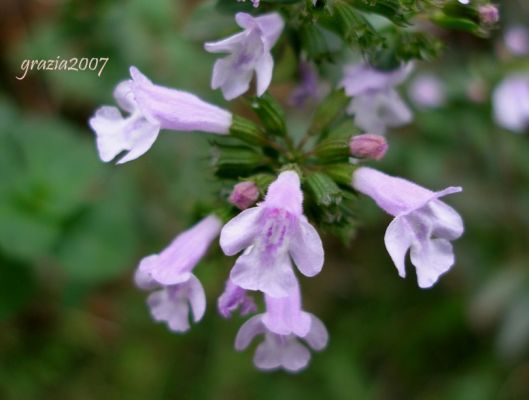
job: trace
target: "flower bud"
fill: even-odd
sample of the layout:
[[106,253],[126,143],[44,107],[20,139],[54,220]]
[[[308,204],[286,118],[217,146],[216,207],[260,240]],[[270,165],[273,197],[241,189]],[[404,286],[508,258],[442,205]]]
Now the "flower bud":
[[354,157],[359,158],[366,158],[370,159],[379,160],[383,158],[386,153],[388,149],[388,145],[386,140],[383,136],[379,135],[371,134],[360,134],[362,135],[353,136],[350,141],[349,146],[350,150],[350,154]]
[[254,182],[246,181],[247,182],[242,182],[235,185],[229,197],[229,202],[238,208],[242,210],[247,209],[255,203],[259,197],[259,190],[257,186]]
[[479,15],[482,22],[487,25],[491,25],[496,23],[499,21],[500,17],[499,11],[497,5],[491,4],[485,4],[487,5],[480,6],[479,9]]

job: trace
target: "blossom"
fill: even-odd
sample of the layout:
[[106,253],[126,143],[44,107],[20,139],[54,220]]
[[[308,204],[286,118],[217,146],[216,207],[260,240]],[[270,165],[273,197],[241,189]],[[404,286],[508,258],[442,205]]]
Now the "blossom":
[[439,200],[443,196],[462,191],[461,187],[450,187],[438,192],[433,192],[407,180],[401,178],[390,176],[367,167],[361,167],[356,170],[353,176],[352,186],[360,192],[372,198],[386,212],[395,217],[388,227],[384,238],[386,247],[401,277],[405,277],[405,258],[409,248],[411,261],[416,268],[418,283],[421,288],[428,288],[435,284],[441,275],[448,271],[455,262],[451,241],[460,237],[464,231],[463,222],[459,214],[451,207]]
[[283,29],[284,23],[279,13],[270,13],[257,17],[253,17],[249,14],[240,12],[235,17],[237,24],[245,30],[221,41],[205,43],[205,49],[212,53],[231,53],[227,57],[217,60],[214,66],[211,83],[213,89],[221,88],[223,94],[226,100],[231,100],[241,95],[248,90],[254,71],[256,75],[257,95],[261,96],[267,89],[271,82],[274,63],[271,53],[272,48],[278,39]]
[[494,118],[499,125],[514,132],[521,133],[526,132],[529,128],[529,76],[525,75],[518,75],[514,74],[504,79],[495,89],[493,93],[493,104]]
[[508,49],[513,55],[518,56],[523,56],[529,54],[529,30],[525,27],[521,25],[517,25],[509,28],[506,32],[504,38],[505,44]]
[[500,17],[498,6],[493,4],[486,4],[479,7],[478,10],[481,21],[485,24],[490,25],[497,23],[499,21]]
[[412,119],[412,113],[393,87],[405,80],[413,68],[413,64],[408,64],[398,69],[389,72],[377,70],[365,63],[361,63],[351,66],[347,66],[341,84],[348,96],[353,98],[347,110],[349,114],[354,115],[356,125],[364,130],[374,134],[385,134],[387,127],[397,127],[409,123]]
[[356,135],[352,137],[349,143],[350,153],[353,157],[360,158],[365,158],[379,160],[384,157],[388,149],[388,144],[385,138],[380,135],[376,135],[367,133],[367,134]]
[[167,286],[150,294],[147,301],[152,316],[155,321],[165,322],[171,331],[176,332],[185,332],[190,329],[188,315],[191,307],[194,323],[200,321],[205,313],[206,301],[204,290],[200,282],[192,273],[190,277],[186,282],[180,284]]
[[160,253],[148,256],[142,259],[139,265],[139,269],[155,281],[163,285],[171,285],[185,282],[190,276],[192,271],[196,265],[204,255],[212,241],[218,236],[222,225],[220,219],[214,215],[210,215],[202,220],[191,228],[178,235],[169,246]]
[[418,106],[428,108],[436,108],[442,106],[446,99],[445,91],[442,83],[435,75],[429,74],[423,74],[416,77],[411,84],[408,92],[410,97]]
[[309,99],[316,99],[318,96],[318,76],[317,71],[314,65],[306,61],[301,61],[299,67],[300,79],[300,83],[293,91],[289,100],[290,105],[300,107]]
[[114,96],[119,106],[130,115],[123,117],[119,109],[112,106],[104,106],[98,109],[88,123],[96,135],[96,141],[99,154],[102,161],[106,162],[110,161],[123,151],[128,151],[117,163],[120,164],[136,159],[148,151],[155,141],[160,129],[165,129],[179,131],[200,131],[218,134],[227,134],[232,122],[232,113],[205,102],[196,96],[186,92],[155,85],[136,68],[131,66],[130,72],[132,79],[119,83],[115,90]]
[[257,368],[267,370],[282,368],[291,372],[299,371],[307,366],[311,357],[310,351],[297,339],[303,339],[314,351],[321,351],[326,347],[328,340],[328,333],[323,323],[315,316],[302,310],[299,289],[297,285],[290,293],[288,297],[278,299],[265,296],[266,306],[266,312],[252,317],[241,326],[235,341],[235,348],[239,351],[246,349],[257,335],[264,334],[266,339],[257,347],[254,357],[254,363]]
[[257,186],[254,182],[248,181],[244,181],[246,182],[241,182],[235,185],[229,197],[229,202],[238,208],[242,210],[246,209],[255,203],[259,197],[259,190]]
[[206,303],[206,299],[204,290],[200,282],[193,274],[189,274],[187,280],[174,285],[162,285],[154,280],[150,275],[138,268],[136,271],[134,279],[137,286],[142,289],[149,290],[156,289],[147,297],[147,302],[152,318],[156,321],[165,322],[171,331],[176,332],[186,332],[190,327],[188,315],[191,308],[194,322],[199,322],[205,313]]
[[301,273],[307,276],[314,276],[321,271],[324,259],[322,242],[316,230],[307,220],[302,211],[303,196],[298,175],[295,171],[285,171],[270,185],[265,200],[256,207],[247,209],[228,222],[222,229],[220,237],[220,245],[226,255],[234,255],[245,249],[236,262],[230,274],[230,278],[236,285],[248,290],[259,290],[272,297],[284,297],[296,286],[291,257]]
[[135,281],[138,287],[145,290],[160,289],[150,294],[147,301],[153,320],[166,322],[171,330],[177,332],[183,332],[189,329],[188,315],[191,307],[194,321],[198,322],[204,314],[206,303],[204,290],[200,282],[192,272],[194,268],[204,255],[212,241],[217,237],[221,227],[221,221],[215,215],[210,215],[191,228],[177,236],[169,246],[160,253],[142,258],[135,275]]
[[257,308],[254,302],[247,294],[245,290],[236,285],[229,279],[228,279],[226,283],[224,291],[218,300],[218,309],[220,314],[225,318],[229,318],[235,310],[240,309],[240,315],[246,315],[257,310]]

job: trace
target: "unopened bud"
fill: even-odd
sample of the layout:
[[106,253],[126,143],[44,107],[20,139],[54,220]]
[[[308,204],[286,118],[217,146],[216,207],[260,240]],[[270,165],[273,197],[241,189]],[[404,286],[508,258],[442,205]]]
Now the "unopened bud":
[[481,21],[485,24],[490,25],[494,24],[498,22],[500,18],[500,14],[497,5],[491,4],[485,4],[487,5],[480,6],[479,9],[479,14]]
[[388,149],[388,145],[384,136],[372,134],[360,134],[362,135],[353,136],[350,141],[349,146],[351,155],[356,158],[365,158],[379,160],[383,158]]
[[235,185],[229,197],[229,202],[238,208],[244,210],[250,207],[256,202],[259,197],[259,190],[257,186],[254,182],[246,181],[247,182],[242,182]]

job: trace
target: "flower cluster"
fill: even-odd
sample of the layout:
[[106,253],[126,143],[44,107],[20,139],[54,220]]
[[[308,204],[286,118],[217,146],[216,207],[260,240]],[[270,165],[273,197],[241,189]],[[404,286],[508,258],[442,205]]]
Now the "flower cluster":
[[[172,332],[184,332],[190,329],[190,320],[201,321],[206,309],[206,294],[194,271],[217,237],[224,255],[237,257],[226,279],[224,292],[218,297],[217,308],[221,317],[230,318],[236,311],[242,316],[256,313],[263,303],[264,311],[249,318],[241,327],[234,342],[237,350],[245,350],[257,335],[264,335],[255,351],[254,364],[264,370],[282,368],[293,373],[307,367],[312,351],[321,351],[327,346],[329,336],[324,324],[316,317],[303,309],[299,275],[314,277],[323,270],[325,256],[319,230],[347,232],[354,227],[351,211],[357,192],[368,196],[381,208],[393,217],[384,237],[385,246],[401,277],[406,275],[406,256],[408,251],[421,288],[429,288],[454,265],[455,260],[451,242],[461,236],[464,230],[461,216],[439,198],[461,191],[457,186],[434,192],[404,179],[387,175],[363,164],[382,159],[388,150],[388,140],[382,135],[389,128],[411,122],[412,114],[394,88],[410,74],[413,64],[406,64],[393,71],[381,71],[365,62],[346,68],[344,77],[321,102],[304,137],[296,141],[289,135],[282,107],[266,92],[272,80],[274,61],[271,51],[280,37],[286,21],[276,12],[255,16],[239,12],[234,18],[243,31],[224,40],[204,44],[208,52],[229,54],[215,62],[210,87],[221,90],[226,100],[230,100],[248,92],[255,72],[255,95],[249,103],[260,121],[254,122],[204,101],[190,93],[154,84],[134,67],[130,68],[131,79],[117,85],[114,94],[117,104],[128,114],[125,118],[117,107],[105,106],[97,110],[88,123],[95,133],[100,158],[107,163],[120,155],[119,164],[139,158],[152,147],[161,129],[177,131],[197,131],[216,135],[215,174],[223,185],[218,207],[177,237],[162,252],[142,258],[135,273],[136,286],[149,292],[147,303],[154,320],[165,323]],[[292,93],[290,105],[298,105],[308,98],[320,99],[317,69],[303,57],[299,60],[302,82]],[[342,127],[352,118],[365,133],[355,135]]]

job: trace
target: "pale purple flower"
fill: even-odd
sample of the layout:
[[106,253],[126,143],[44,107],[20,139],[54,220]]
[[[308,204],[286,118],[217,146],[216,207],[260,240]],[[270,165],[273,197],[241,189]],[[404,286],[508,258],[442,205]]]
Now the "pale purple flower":
[[289,100],[289,104],[296,107],[300,107],[308,100],[313,99],[317,99],[319,94],[318,81],[318,76],[317,71],[314,65],[306,61],[301,61],[299,65],[300,83],[293,91]]
[[218,309],[220,314],[225,318],[230,318],[232,313],[238,309],[240,310],[240,315],[244,316],[257,310],[255,302],[247,295],[247,291],[234,284],[230,279],[227,279],[224,291],[218,300]]
[[517,56],[524,56],[529,54],[529,30],[525,27],[521,25],[517,25],[509,28],[506,32],[504,38],[505,44],[509,51],[513,54]]
[[203,101],[195,95],[186,92],[168,88],[154,84],[135,67],[131,67],[130,72],[132,79],[119,83],[114,92],[114,96],[119,106],[130,115],[123,117],[119,109],[112,106],[104,106],[98,109],[93,117],[89,121],[90,126],[96,134],[96,141],[99,155],[102,161],[106,162],[110,161],[123,151],[128,151],[117,163],[120,164],[136,159],[148,151],[155,141],[160,129],[165,129],[179,131],[200,131],[218,134],[227,134],[232,122],[232,113]]
[[245,30],[221,41],[205,43],[205,49],[212,53],[231,53],[227,57],[217,60],[213,69],[211,86],[214,90],[220,88],[226,100],[231,100],[245,93],[249,88],[250,82],[255,70],[256,78],[256,87],[257,95],[261,96],[271,84],[274,62],[270,51],[278,39],[284,27],[284,23],[279,13],[272,13],[253,18],[250,14],[239,12],[235,17],[237,24]]
[[495,89],[493,95],[493,104],[494,118],[499,125],[507,129],[517,133],[523,133],[529,131],[529,75],[519,75],[514,74],[504,79]]
[[248,181],[244,181],[246,182],[241,182],[235,185],[229,197],[229,202],[238,208],[244,210],[251,206],[255,204],[260,195],[259,190],[257,186],[254,182]]
[[345,67],[344,77],[340,86],[344,88],[346,93],[352,100],[347,110],[349,114],[354,115],[356,125],[364,130],[374,134],[385,134],[387,127],[399,127],[412,121],[411,111],[394,89],[394,87],[405,80],[413,68],[413,64],[407,64],[396,70],[388,72],[375,69],[365,63]]
[[206,304],[206,299],[203,287],[198,279],[191,273],[187,281],[175,285],[165,286],[149,295],[147,301],[153,320],[161,322],[165,322],[171,331],[176,332],[185,332],[190,329],[189,316],[190,309],[192,310],[193,320],[195,323],[201,320],[205,312]]
[[487,25],[491,25],[496,23],[499,21],[500,17],[498,6],[494,4],[487,4],[480,6],[478,9],[480,18],[483,23]]
[[406,277],[405,262],[406,255],[409,249],[411,261],[416,268],[418,283],[421,288],[428,288],[434,285],[442,274],[448,271],[455,262],[452,246],[450,242],[460,237],[464,230],[463,222],[459,214],[451,207],[438,199],[444,196],[462,191],[461,187],[450,187],[438,192],[433,192],[407,180],[391,176],[367,167],[361,167],[356,170],[353,176],[352,186],[360,192],[370,197],[386,212],[395,217],[386,230],[385,239],[385,245],[401,277]]
[[171,330],[177,332],[183,332],[189,329],[189,322],[188,318],[190,306],[193,313],[193,318],[195,322],[199,321],[204,314],[206,302],[204,290],[200,282],[192,272],[194,268],[204,255],[212,241],[218,236],[222,224],[218,217],[210,215],[191,228],[177,236],[173,242],[160,253],[142,258],[134,277],[137,286],[144,290],[161,289],[150,294],[147,302],[154,320],[166,322]]
[[220,219],[214,215],[210,215],[189,229],[178,235],[171,243],[171,244],[160,253],[144,257],[141,261],[138,268],[143,274],[147,274],[150,278],[162,285],[171,285],[184,282],[189,279],[194,268],[204,255],[212,242],[219,234],[222,224]]
[[436,108],[441,106],[445,103],[446,97],[445,90],[443,85],[439,78],[432,74],[425,74],[418,75],[411,83],[408,93],[410,97],[418,106],[426,108]]
[[188,276],[186,281],[173,285],[163,285],[152,279],[152,277],[138,268],[136,271],[134,279],[138,287],[142,289],[151,291],[156,288],[147,298],[147,302],[152,318],[156,321],[165,322],[171,331],[176,332],[184,332],[190,329],[189,318],[189,311],[192,310],[194,323],[200,321],[205,312],[206,304],[206,298],[204,290],[199,280],[191,272]]
[[367,134],[356,135],[352,137],[349,143],[350,155],[356,158],[364,158],[378,160],[382,159],[385,155],[388,149],[388,143],[384,136],[365,133]]
[[291,257],[301,273],[307,276],[314,276],[322,270],[324,255],[322,243],[317,231],[307,220],[302,211],[303,196],[298,175],[295,171],[284,171],[270,186],[265,200],[256,207],[245,210],[226,224],[221,231],[220,245],[226,255],[234,255],[245,249],[236,262],[229,277],[236,285],[248,290],[259,290],[273,297],[285,297],[296,285],[296,279],[293,271]]
[[328,333],[323,323],[315,316],[302,310],[298,285],[286,297],[278,299],[265,296],[266,306],[266,312],[253,317],[241,326],[235,341],[235,348],[239,351],[246,349],[257,335],[264,334],[266,339],[256,348],[254,356],[254,363],[257,368],[264,370],[271,370],[281,368],[291,372],[298,372],[307,366],[311,357],[310,351],[298,339],[302,339],[312,350],[319,351],[324,349],[328,342]]

